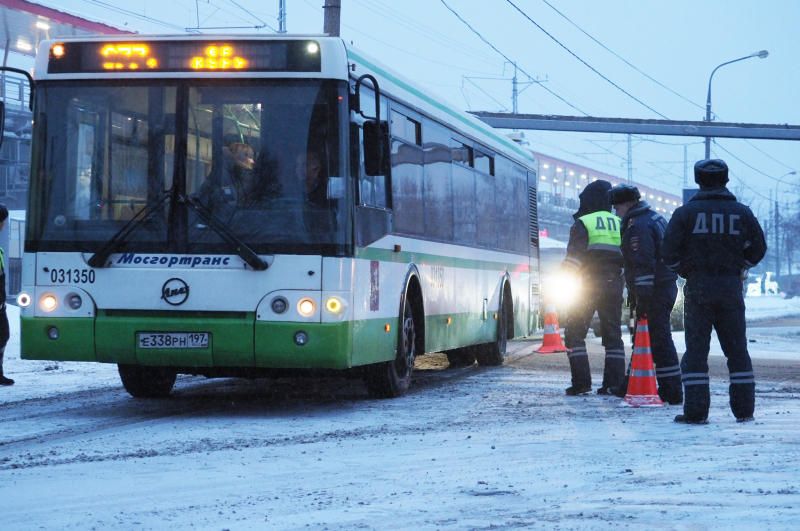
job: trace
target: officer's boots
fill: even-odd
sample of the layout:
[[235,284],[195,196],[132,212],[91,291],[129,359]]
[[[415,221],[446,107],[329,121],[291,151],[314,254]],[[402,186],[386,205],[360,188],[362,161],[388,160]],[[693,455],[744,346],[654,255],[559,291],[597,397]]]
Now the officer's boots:
[[0,385],[5,386],[9,386],[14,384],[14,380],[4,376],[2,367],[5,348],[4,346],[0,351]]

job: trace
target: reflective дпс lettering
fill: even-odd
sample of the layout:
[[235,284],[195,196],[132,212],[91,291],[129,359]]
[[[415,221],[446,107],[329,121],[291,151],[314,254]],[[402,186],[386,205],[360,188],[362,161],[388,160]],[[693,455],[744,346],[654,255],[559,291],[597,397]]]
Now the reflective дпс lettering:
[[[711,225],[709,228],[708,218],[708,214],[704,212],[699,212],[696,216],[695,222],[692,233],[695,234],[719,234],[740,235],[741,233],[738,223],[741,215],[735,214],[711,213]],[[725,220],[726,216],[728,218],[726,224]]]

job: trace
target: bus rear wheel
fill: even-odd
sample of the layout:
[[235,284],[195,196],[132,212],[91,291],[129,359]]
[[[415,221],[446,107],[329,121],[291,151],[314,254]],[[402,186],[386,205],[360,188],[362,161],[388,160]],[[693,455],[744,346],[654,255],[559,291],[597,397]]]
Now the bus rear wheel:
[[410,301],[406,297],[400,317],[400,329],[398,333],[397,350],[395,360],[379,363],[366,368],[365,381],[369,395],[374,398],[394,398],[404,395],[410,386],[412,373],[417,352],[418,336],[418,324]]
[[161,398],[169,395],[173,387],[176,380],[176,372],[166,368],[118,364],[118,370],[123,386],[130,395],[137,398]]
[[482,366],[498,366],[503,364],[505,357],[507,348],[508,338],[509,316],[508,299],[504,296],[497,318],[497,333],[495,341],[490,343],[475,346],[477,362]]

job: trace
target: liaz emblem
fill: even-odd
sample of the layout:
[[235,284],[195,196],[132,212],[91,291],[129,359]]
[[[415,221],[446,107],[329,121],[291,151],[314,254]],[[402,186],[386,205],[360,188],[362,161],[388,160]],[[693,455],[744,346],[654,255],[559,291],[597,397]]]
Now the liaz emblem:
[[189,287],[187,283],[181,279],[177,278],[171,278],[164,283],[162,287],[162,292],[161,299],[165,301],[168,304],[175,306],[181,305],[188,299],[189,293]]

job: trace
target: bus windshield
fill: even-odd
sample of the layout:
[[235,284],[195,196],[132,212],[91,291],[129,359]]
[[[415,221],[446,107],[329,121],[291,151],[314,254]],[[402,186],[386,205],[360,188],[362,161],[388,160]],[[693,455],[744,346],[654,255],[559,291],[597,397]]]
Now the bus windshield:
[[143,209],[150,209],[119,244],[119,251],[201,253],[232,253],[230,239],[221,234],[220,225],[258,253],[276,252],[342,254],[347,246],[351,186],[345,177],[347,119],[345,82],[317,80],[195,81],[177,81],[62,83],[42,84],[37,94],[37,135],[32,166],[28,243],[30,250],[97,252]]

